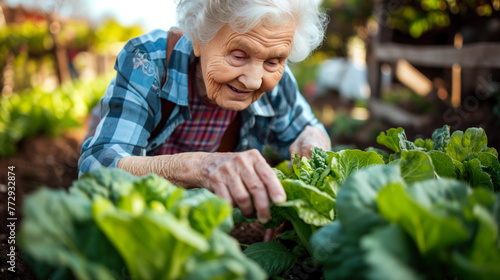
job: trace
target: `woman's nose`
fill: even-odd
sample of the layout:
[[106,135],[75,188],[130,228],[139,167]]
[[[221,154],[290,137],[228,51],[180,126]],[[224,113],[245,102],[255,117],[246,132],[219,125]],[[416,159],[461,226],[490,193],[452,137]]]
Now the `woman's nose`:
[[262,86],[263,71],[262,67],[257,65],[248,65],[241,75],[238,78],[239,82],[240,82],[249,90],[257,90]]

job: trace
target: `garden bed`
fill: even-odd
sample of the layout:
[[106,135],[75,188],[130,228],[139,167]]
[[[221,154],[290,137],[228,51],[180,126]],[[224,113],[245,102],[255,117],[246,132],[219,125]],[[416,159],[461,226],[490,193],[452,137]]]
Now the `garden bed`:
[[[68,188],[77,177],[77,162],[79,155],[79,145],[85,131],[85,127],[65,134],[57,139],[46,136],[37,136],[19,143],[19,152],[16,156],[0,159],[0,170],[7,170],[7,166],[16,166],[16,217],[21,221],[22,217],[21,208],[25,196],[44,185],[54,189]],[[463,118],[458,129],[465,131],[466,127],[478,126],[483,127],[487,133],[489,146],[500,149],[500,132],[497,119],[492,113],[491,105],[481,103],[481,108],[470,113],[468,118]],[[364,149],[369,146],[382,147],[376,143],[375,137],[369,137],[365,135],[390,128],[391,124],[376,120],[371,120],[360,126],[359,130],[352,135],[343,135],[334,139],[334,145],[343,144],[348,145],[355,144],[356,148]],[[409,140],[418,137],[429,138],[432,132],[443,123],[443,111],[433,115],[433,125],[420,128],[404,127]],[[35,275],[23,261],[18,248],[17,250],[17,270],[15,274],[1,274],[14,277],[9,279],[36,279]],[[7,241],[6,221],[2,220],[2,230],[0,237],[1,261],[5,263],[8,252]],[[4,186],[0,191],[4,194],[0,198],[0,205],[7,205],[5,190]],[[328,102],[332,104],[345,104],[337,101],[334,96],[330,96]],[[3,217],[7,217],[5,206],[0,211]],[[327,102],[323,99],[315,102],[321,104]],[[262,233],[261,229],[257,229],[256,234],[258,235]]]

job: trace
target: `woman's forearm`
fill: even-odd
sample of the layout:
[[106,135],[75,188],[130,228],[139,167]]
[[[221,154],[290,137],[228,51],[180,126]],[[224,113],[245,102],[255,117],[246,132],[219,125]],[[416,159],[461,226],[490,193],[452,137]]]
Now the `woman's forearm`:
[[199,165],[206,153],[198,152],[194,152],[192,153],[184,153],[172,155],[150,156],[132,156],[123,158],[118,161],[117,167],[137,176],[142,176],[153,173],[162,177],[168,180],[173,184],[187,188],[194,187],[200,187],[200,174],[196,171],[199,170]]

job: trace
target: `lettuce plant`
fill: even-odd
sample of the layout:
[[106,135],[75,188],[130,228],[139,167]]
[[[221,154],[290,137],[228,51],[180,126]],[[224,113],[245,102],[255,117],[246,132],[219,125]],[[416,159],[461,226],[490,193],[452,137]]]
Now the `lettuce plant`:
[[500,214],[500,195],[483,188],[472,189],[464,182],[449,178],[427,179],[417,182],[407,183],[403,177],[401,167],[397,165],[380,166],[370,167],[355,174],[346,180],[339,192],[337,204],[338,219],[317,231],[310,240],[314,258],[323,267],[325,279],[498,279],[500,275],[500,240],[499,236]]
[[[448,125],[434,132],[431,139],[418,139],[413,142],[408,140],[402,128],[390,129],[377,137],[377,142],[392,150],[391,154],[372,148],[366,151],[350,150],[332,152],[314,148],[310,160],[293,154],[292,161],[279,164],[275,170],[287,195],[287,202],[271,207],[272,218],[264,227],[275,227],[286,220],[290,221],[294,229],[281,235],[279,239],[294,240],[298,245],[290,251],[301,260],[310,256],[314,257],[315,262],[323,266],[325,279],[365,279],[369,278],[392,279],[442,279],[456,275],[465,275],[471,279],[475,277],[487,279],[498,274],[493,264],[498,260],[498,200],[491,191],[500,189],[500,168],[497,151],[487,146],[487,136],[481,128],[469,128],[466,132],[456,131],[451,135]],[[260,255],[253,253],[252,258],[258,259],[274,250],[271,245],[268,252],[265,244],[258,244]],[[290,257],[277,257],[275,266],[286,270]],[[489,247],[485,257],[481,257],[482,246]],[[385,259],[389,261],[373,270],[374,265]],[[300,250],[296,247],[305,247],[306,255]],[[381,229],[376,234],[370,235],[375,229]],[[251,244],[247,250],[254,251]]]
[[[294,228],[293,232],[287,232],[279,237],[283,239],[287,235],[298,244],[294,254],[295,258],[290,258],[290,253],[286,253],[281,250],[279,255],[274,259],[274,269],[265,271],[272,275],[276,275],[287,270],[301,257],[308,256],[312,255],[310,243],[310,238],[319,228],[332,222],[336,217],[335,208],[337,193],[340,187],[349,176],[359,170],[371,165],[384,164],[383,157],[373,151],[345,150],[336,153],[313,147],[311,160],[294,154],[292,162],[286,161],[278,165],[275,170],[287,195],[287,201],[278,205],[273,205],[271,209],[271,220],[263,226],[273,228],[278,226],[285,221],[290,221]],[[271,242],[263,244],[252,244],[243,253],[252,252],[249,256],[255,260],[263,259],[270,254],[276,254],[276,245]]]
[[237,242],[227,234],[233,227],[232,208],[227,202],[204,189],[184,190],[155,175],[138,178],[118,169],[99,169],[74,182],[69,191],[41,189],[26,199],[23,223],[19,236],[25,257],[32,265],[40,278],[61,279],[119,279],[126,277],[141,279],[266,279],[266,274],[258,265],[242,253]]
[[458,179],[469,183],[471,187],[484,187],[496,191],[500,191],[500,166],[496,149],[487,146],[488,142],[486,132],[481,128],[468,128],[465,132],[458,130],[450,134],[450,127],[446,125],[441,128],[434,131],[431,139],[418,139],[413,142],[408,140],[402,127],[389,129],[386,133],[381,132],[376,141],[395,152],[389,156],[389,162],[399,159],[403,153],[410,151],[420,151],[426,153],[430,158],[437,176]]

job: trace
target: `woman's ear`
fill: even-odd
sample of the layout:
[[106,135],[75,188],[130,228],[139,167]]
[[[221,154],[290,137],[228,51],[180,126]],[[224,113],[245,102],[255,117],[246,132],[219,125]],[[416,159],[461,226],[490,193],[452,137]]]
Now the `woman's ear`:
[[196,42],[193,42],[193,50],[196,57],[200,57],[200,44]]

